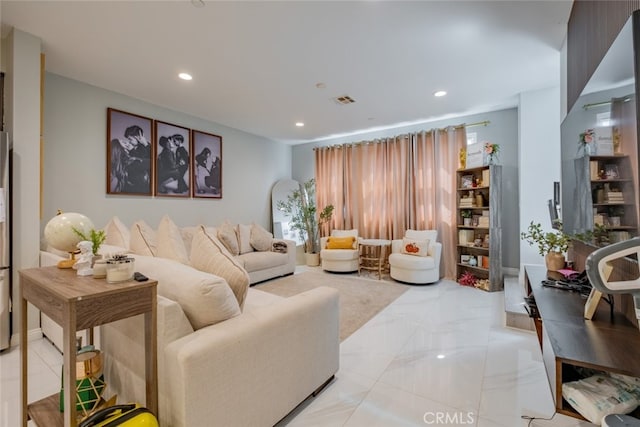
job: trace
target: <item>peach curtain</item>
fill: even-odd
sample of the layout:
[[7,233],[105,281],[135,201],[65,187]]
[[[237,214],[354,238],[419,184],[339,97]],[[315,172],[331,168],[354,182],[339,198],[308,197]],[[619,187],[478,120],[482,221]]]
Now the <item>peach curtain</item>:
[[371,142],[347,145],[345,159],[346,183],[345,196],[348,206],[345,216],[345,228],[357,228],[361,236],[368,238],[379,238],[392,239],[404,232],[405,226],[408,222],[409,177],[410,140],[407,135]]
[[403,237],[406,229],[436,229],[443,248],[441,271],[444,277],[455,278],[456,252],[456,195],[455,188],[459,149],[466,145],[466,131],[464,125],[444,130],[427,131],[380,140],[316,149],[316,173],[318,208],[329,202],[342,209],[338,215],[334,214],[331,228],[346,229],[357,228],[361,237],[370,238],[398,239]]
[[331,229],[338,228],[342,228],[344,221],[344,214],[345,210],[344,201],[344,158],[345,148],[342,146],[334,146],[315,149],[315,155],[316,187],[316,201],[318,210],[322,210],[327,205],[332,204],[334,209],[331,221],[320,228],[320,236],[325,236],[329,234]]

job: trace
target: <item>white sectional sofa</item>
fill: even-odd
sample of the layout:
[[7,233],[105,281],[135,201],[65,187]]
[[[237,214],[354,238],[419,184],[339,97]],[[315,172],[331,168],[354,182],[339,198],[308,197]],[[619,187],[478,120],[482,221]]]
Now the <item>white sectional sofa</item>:
[[[332,379],[339,366],[339,321],[338,292],[330,288],[321,287],[288,298],[284,298],[249,287],[247,274],[236,259],[222,247],[210,228],[198,227],[188,238],[191,253],[189,258],[206,269],[214,265],[223,275],[202,271],[177,260],[155,256],[134,254],[136,270],[158,281],[158,345],[159,415],[160,425],[181,427],[204,426],[271,426],[284,417],[306,398],[318,391]],[[141,315],[100,326],[98,347],[104,353],[104,372],[107,385],[106,397],[117,394],[119,402],[145,402],[143,317]],[[42,252],[43,264],[50,265],[60,259],[52,253]],[[118,247],[105,246],[105,250],[112,251]]]

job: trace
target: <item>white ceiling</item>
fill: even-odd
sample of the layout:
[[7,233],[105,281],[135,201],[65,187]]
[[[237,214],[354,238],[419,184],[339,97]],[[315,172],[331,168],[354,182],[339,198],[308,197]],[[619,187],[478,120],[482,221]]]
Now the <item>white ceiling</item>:
[[[572,1],[289,1],[204,1],[206,6],[198,8],[189,1],[8,1],[0,1],[3,35],[12,26],[42,38],[48,71],[261,136],[290,143],[300,143],[357,131],[446,118],[516,106],[518,93],[559,85],[559,51],[564,39]],[[335,103],[332,98],[347,94],[357,102],[346,106]],[[189,71],[195,78],[188,83],[177,78],[178,72]],[[445,98],[434,98],[432,92],[443,89],[449,92]],[[300,129],[293,124],[302,120],[306,125]],[[324,83],[325,89],[316,88],[316,83]]]

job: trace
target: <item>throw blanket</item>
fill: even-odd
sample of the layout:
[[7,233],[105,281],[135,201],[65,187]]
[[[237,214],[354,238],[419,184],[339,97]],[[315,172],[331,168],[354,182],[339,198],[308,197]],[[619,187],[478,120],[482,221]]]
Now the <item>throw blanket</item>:
[[273,243],[273,252],[283,253],[286,254],[287,252],[287,244],[284,242],[281,241],[277,241]]

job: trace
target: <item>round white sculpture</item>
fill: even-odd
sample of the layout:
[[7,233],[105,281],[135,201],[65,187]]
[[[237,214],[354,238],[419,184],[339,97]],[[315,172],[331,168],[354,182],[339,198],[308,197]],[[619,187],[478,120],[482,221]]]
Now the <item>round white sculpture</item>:
[[51,219],[44,228],[44,235],[48,244],[58,250],[72,253],[77,250],[77,244],[83,240],[78,234],[73,231],[73,227],[88,237],[94,226],[90,219],[84,215],[77,213],[69,212],[67,213],[60,213]]

